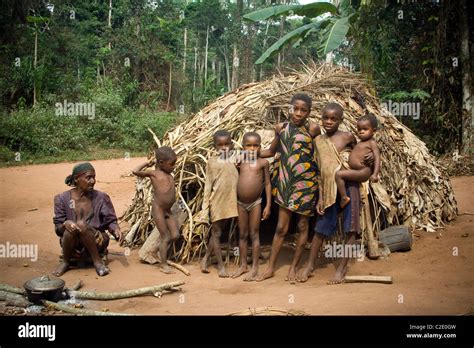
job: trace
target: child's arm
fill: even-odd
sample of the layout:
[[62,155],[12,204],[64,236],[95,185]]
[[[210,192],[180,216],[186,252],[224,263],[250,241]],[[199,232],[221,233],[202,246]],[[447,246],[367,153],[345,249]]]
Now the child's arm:
[[265,183],[266,204],[262,216],[262,221],[268,219],[271,213],[271,202],[272,198],[271,191],[271,184],[269,166],[269,162],[265,160],[264,159],[265,163],[263,167]]
[[372,150],[374,158],[374,169],[370,179],[372,182],[376,182],[379,180],[380,164],[380,151],[375,141],[373,139],[370,143],[370,146]]
[[276,125],[275,130],[275,135],[271,144],[269,148],[264,150],[261,150],[260,155],[261,158],[264,158],[273,157],[277,151],[278,146],[280,138],[280,133],[282,129],[283,124],[281,123],[280,123]]
[[151,161],[147,161],[149,162],[145,162],[137,166],[132,172],[135,175],[139,177],[150,177],[152,174],[152,172],[143,171],[144,168],[146,167],[150,167],[151,165]]

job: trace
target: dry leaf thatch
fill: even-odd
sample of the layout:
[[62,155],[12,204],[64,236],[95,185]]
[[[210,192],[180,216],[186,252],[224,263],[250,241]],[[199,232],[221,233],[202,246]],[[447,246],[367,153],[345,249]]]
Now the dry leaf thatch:
[[[202,248],[209,230],[208,226],[195,224],[193,217],[199,212],[202,204],[206,162],[213,153],[212,136],[217,129],[225,129],[231,132],[238,148],[245,132],[257,130],[263,135],[263,149],[271,142],[275,124],[287,117],[289,101],[294,93],[305,92],[313,98],[311,118],[319,123],[322,108],[329,102],[338,102],[344,109],[345,117],[341,129],[356,132],[356,120],[366,112],[352,97],[357,93],[363,96],[368,111],[376,115],[380,125],[376,140],[381,151],[382,163],[380,184],[367,184],[371,218],[362,217],[365,240],[371,240],[366,231],[371,227],[375,234],[386,226],[404,224],[432,232],[457,215],[457,206],[449,178],[421,140],[393,116],[382,111],[379,101],[372,93],[363,76],[338,67],[325,65],[304,66],[304,71],[287,76],[276,76],[270,80],[245,85],[217,99],[187,120],[165,134],[162,142],[154,136],[158,146],[171,146],[178,155],[175,178],[179,203],[187,216],[181,230],[183,241],[180,249],[175,251],[175,257],[186,262],[193,258]],[[126,244],[141,245],[153,228],[151,213],[152,188],[149,180],[137,179],[135,198],[123,218],[130,223],[131,228],[126,237]]]

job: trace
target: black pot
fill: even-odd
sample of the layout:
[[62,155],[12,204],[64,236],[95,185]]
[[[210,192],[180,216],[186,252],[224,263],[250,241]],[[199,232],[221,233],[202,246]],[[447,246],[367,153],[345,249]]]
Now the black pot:
[[29,301],[40,305],[42,300],[48,300],[54,302],[56,302],[64,298],[63,292],[65,284],[64,280],[53,276],[48,275],[41,277],[32,279],[24,283],[24,287],[26,291]]

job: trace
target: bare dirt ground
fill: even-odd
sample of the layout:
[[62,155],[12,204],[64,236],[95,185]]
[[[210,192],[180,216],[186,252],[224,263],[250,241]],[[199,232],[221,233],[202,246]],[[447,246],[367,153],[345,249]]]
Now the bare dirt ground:
[[[139,263],[137,250],[133,250],[130,256],[109,255],[109,263],[112,273],[100,279],[92,268],[69,271],[62,277],[70,287],[80,278],[85,282],[84,290],[116,291],[161,284],[169,281],[182,280],[186,282],[182,292],[166,294],[160,299],[149,296],[107,302],[93,301],[86,303],[86,308],[99,310],[107,308],[111,311],[150,315],[221,315],[250,308],[268,306],[302,310],[311,315],[455,315],[474,311],[474,208],[472,204],[474,177],[457,177],[452,180],[461,215],[437,233],[417,232],[412,251],[405,253],[393,253],[386,260],[351,262],[349,275],[391,275],[394,280],[394,284],[354,284],[326,285],[326,281],[333,275],[334,267],[331,263],[318,268],[314,277],[304,284],[290,284],[284,281],[293,253],[292,249],[284,249],[280,257],[276,277],[260,283],[218,278],[216,268],[211,268],[211,274],[201,274],[197,263],[185,266],[191,271],[191,276],[187,277],[180,273],[166,275],[158,271],[157,267]],[[60,249],[52,224],[54,195],[67,189],[63,180],[71,171],[73,163],[61,163],[0,169],[0,243],[38,244],[39,257],[36,263],[24,258],[0,258],[0,282],[21,287],[26,280],[49,273],[57,266]],[[96,189],[107,192],[111,197],[119,216],[123,213],[134,195],[134,177],[121,177],[144,159],[132,158],[128,161],[120,159],[93,162],[97,172]],[[113,252],[124,252],[113,240],[109,249]],[[458,248],[458,256],[453,255],[454,247]]]

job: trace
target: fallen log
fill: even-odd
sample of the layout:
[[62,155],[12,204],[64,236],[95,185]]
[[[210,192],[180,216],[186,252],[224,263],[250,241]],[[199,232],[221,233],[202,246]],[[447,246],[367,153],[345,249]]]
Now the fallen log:
[[5,301],[6,305],[9,306],[20,307],[25,308],[31,303],[23,296],[15,293],[4,291],[0,291],[0,301]]
[[390,276],[346,276],[344,280],[345,283],[355,283],[359,282],[368,283],[377,283],[392,284],[393,282],[392,277]]
[[185,281],[176,281],[174,282],[168,283],[156,286],[147,287],[135,289],[119,292],[108,293],[104,293],[92,291],[71,291],[70,295],[78,299],[101,300],[114,300],[127,298],[151,294],[153,295],[157,293],[160,294],[165,290],[169,290],[173,291],[175,287],[185,284]]
[[6,291],[12,293],[23,295],[26,295],[26,290],[22,288],[19,288],[11,286],[7,284],[1,284],[0,282],[0,291]]
[[112,312],[96,311],[84,309],[74,308],[66,305],[53,302],[46,300],[41,300],[44,307],[53,309],[77,315],[98,316],[129,316],[133,314],[120,313]]

